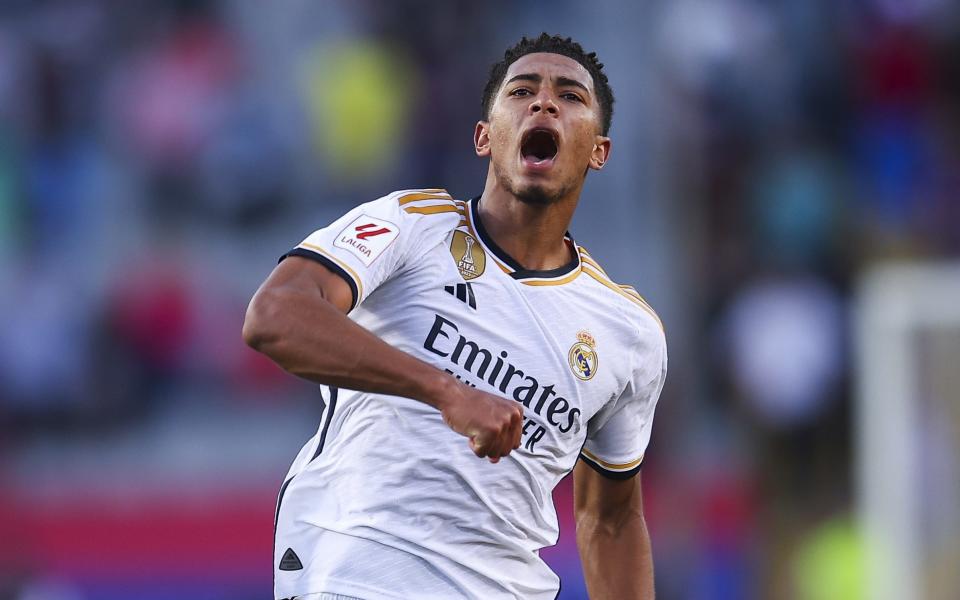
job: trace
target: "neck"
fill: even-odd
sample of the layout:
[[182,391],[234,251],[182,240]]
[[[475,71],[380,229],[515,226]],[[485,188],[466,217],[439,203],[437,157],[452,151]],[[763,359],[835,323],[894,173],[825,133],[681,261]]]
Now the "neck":
[[491,168],[488,173],[483,193],[480,200],[479,214],[486,231],[496,244],[527,270],[548,270],[562,267],[572,259],[573,251],[564,240],[580,195],[581,186],[554,202],[544,205],[529,204],[518,199],[500,184]]

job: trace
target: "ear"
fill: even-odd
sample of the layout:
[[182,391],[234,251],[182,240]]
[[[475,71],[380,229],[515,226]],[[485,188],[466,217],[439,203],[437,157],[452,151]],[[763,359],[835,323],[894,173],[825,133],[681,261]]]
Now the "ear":
[[601,170],[609,157],[611,149],[611,141],[609,137],[597,135],[595,140],[589,163],[589,168],[596,170]]
[[474,135],[475,153],[480,157],[486,157],[490,155],[490,145],[489,130],[490,126],[489,122],[483,121],[479,121],[476,125]]

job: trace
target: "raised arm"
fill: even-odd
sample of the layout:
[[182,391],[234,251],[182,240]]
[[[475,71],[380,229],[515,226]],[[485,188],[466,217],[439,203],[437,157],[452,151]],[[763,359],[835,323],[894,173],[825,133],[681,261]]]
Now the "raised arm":
[[640,473],[623,480],[613,479],[602,475],[580,460],[574,470],[576,537],[589,595],[592,600],[652,600],[654,596],[653,564],[650,540],[643,514]]
[[446,423],[455,431],[469,438],[471,448],[479,457],[489,457],[494,463],[520,445],[522,410],[520,404],[466,386],[444,372],[389,345],[347,317],[352,301],[352,293],[347,282],[322,264],[299,256],[290,256],[281,262],[260,287],[249,304],[243,328],[243,338],[248,345],[269,357],[290,373],[320,383],[361,391],[402,396],[423,402],[440,410]]

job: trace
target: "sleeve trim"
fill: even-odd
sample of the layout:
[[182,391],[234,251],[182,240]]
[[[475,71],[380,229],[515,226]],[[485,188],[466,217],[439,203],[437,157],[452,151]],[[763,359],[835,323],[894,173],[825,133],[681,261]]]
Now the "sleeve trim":
[[609,478],[621,480],[630,478],[637,474],[641,469],[643,460],[642,456],[636,460],[621,464],[608,462],[601,459],[584,448],[581,451],[580,456],[586,464],[602,475]]
[[348,274],[352,278],[358,289],[357,302],[363,297],[363,287],[361,277],[350,266],[323,248],[313,244],[304,242],[299,245],[325,257],[334,263]]
[[281,260],[289,256],[298,256],[310,259],[322,264],[334,273],[344,279],[350,288],[352,297],[350,312],[356,307],[362,297],[362,284],[356,274],[349,267],[323,251],[318,247],[309,244],[310,248],[298,247],[290,251],[281,257]]

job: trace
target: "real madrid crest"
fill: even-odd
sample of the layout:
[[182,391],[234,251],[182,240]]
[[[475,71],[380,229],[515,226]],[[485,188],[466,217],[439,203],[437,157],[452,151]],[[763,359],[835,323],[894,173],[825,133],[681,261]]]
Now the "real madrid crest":
[[591,379],[597,371],[599,359],[596,350],[596,342],[593,336],[589,332],[581,330],[577,334],[577,340],[570,349],[568,356],[568,361],[575,376],[584,381]]
[[450,250],[459,271],[464,280],[474,279],[482,275],[485,269],[485,254],[475,238],[461,230],[456,230],[451,241]]

